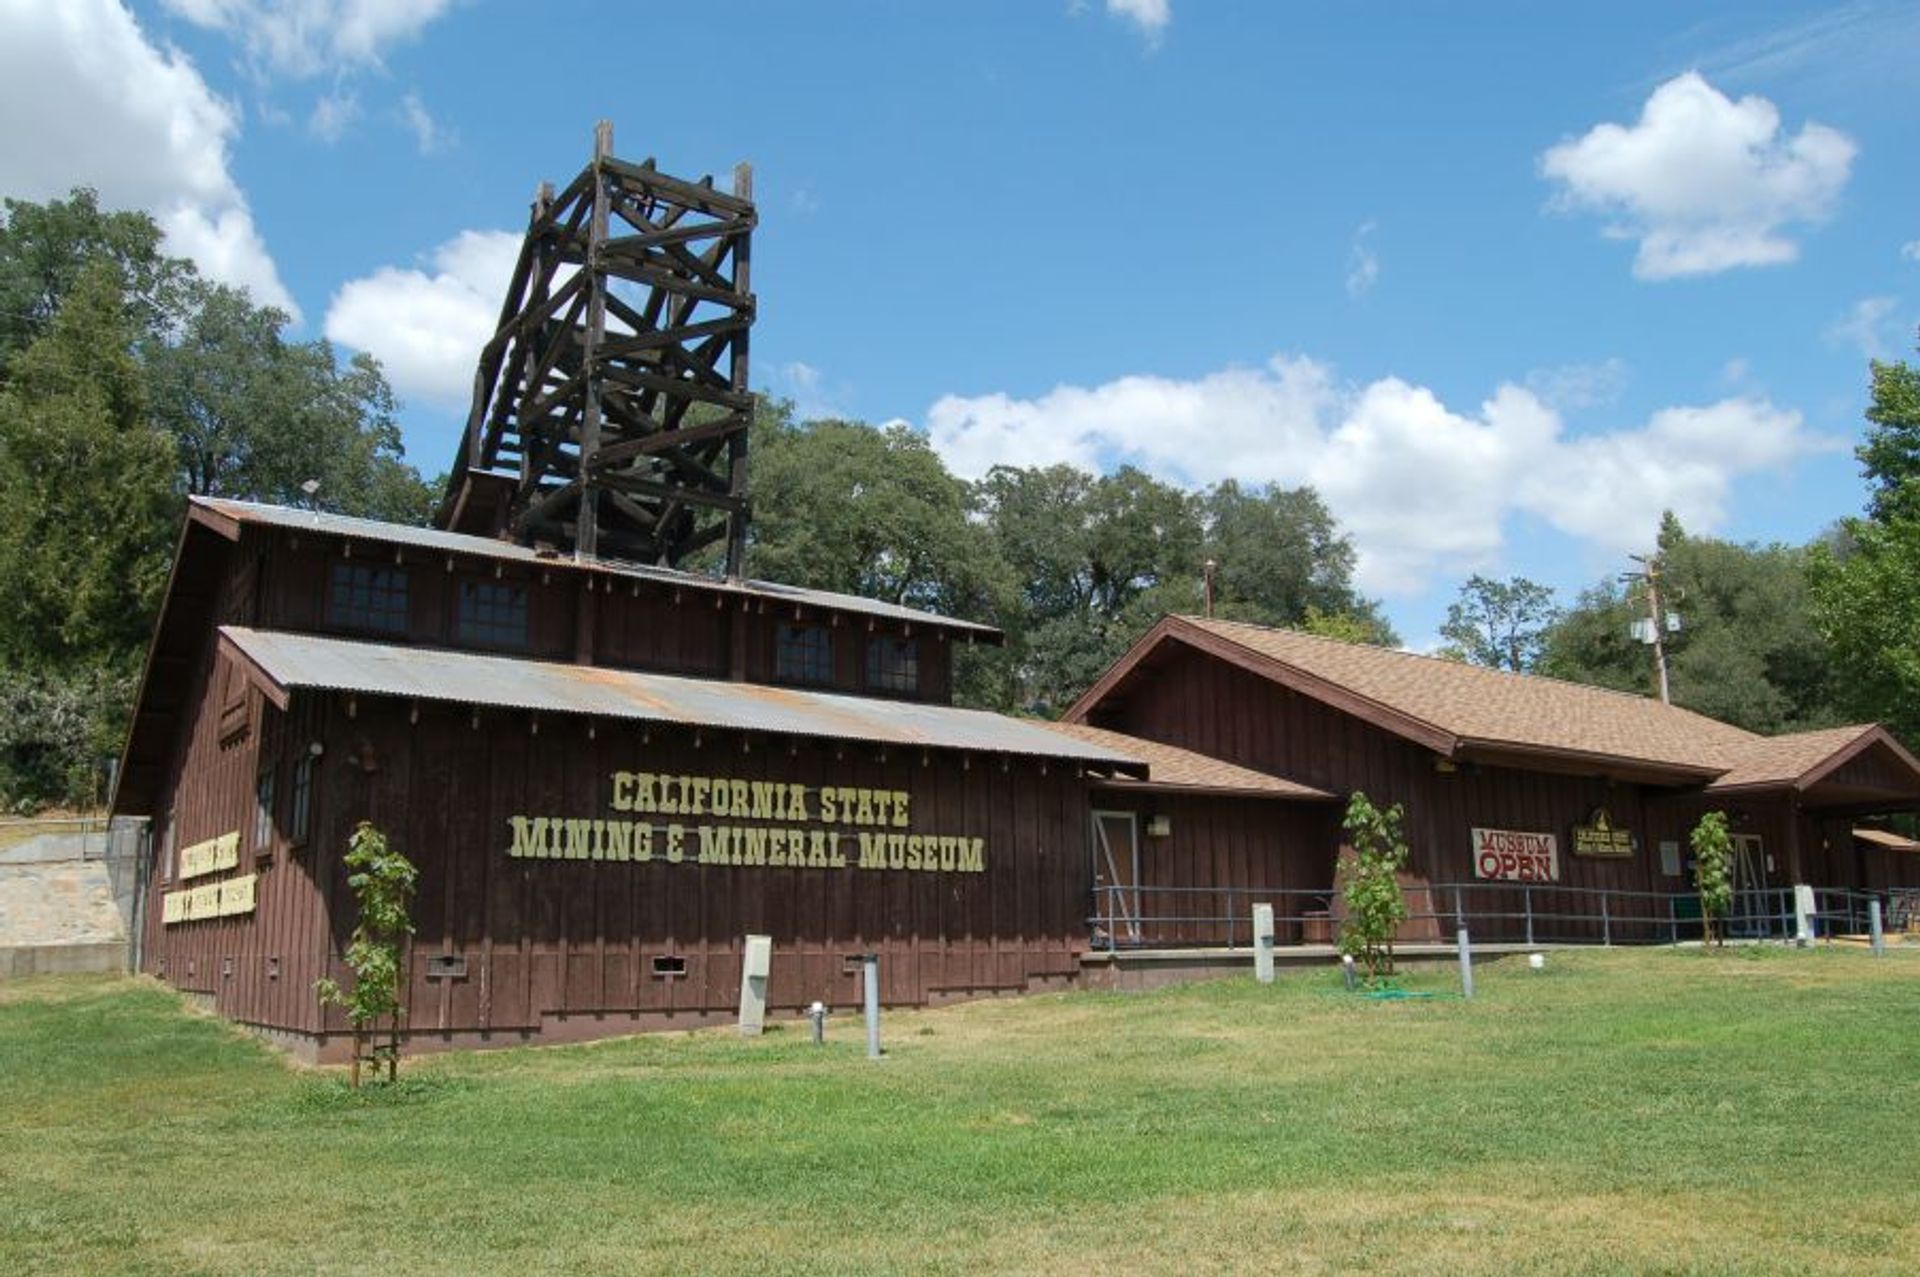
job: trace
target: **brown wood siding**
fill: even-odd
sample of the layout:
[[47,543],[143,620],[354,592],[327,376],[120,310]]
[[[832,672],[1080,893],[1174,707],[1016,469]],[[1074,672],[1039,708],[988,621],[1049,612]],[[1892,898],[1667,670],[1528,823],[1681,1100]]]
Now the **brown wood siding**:
[[[710,678],[739,677],[755,683],[776,683],[777,627],[797,621],[829,627],[834,648],[834,679],[821,690],[865,695],[865,641],[876,634],[910,638],[917,650],[921,681],[915,694],[883,693],[926,702],[951,702],[951,641],[944,632],[852,614],[580,572],[563,565],[485,564],[464,556],[367,544],[279,528],[249,526],[244,530],[237,558],[264,582],[255,606],[235,621],[267,628],[340,634],[389,642],[412,643]],[[366,634],[341,626],[328,613],[326,601],[333,566],[343,561],[402,567],[408,576],[409,627],[405,634]],[[456,624],[460,583],[497,581],[521,586],[528,596],[529,632],[527,645],[513,650],[462,642]]]
[[[211,999],[217,1010],[238,1020],[306,1032],[318,1029],[318,1005],[311,986],[325,971],[327,924],[322,896],[286,841],[286,819],[290,809],[290,764],[295,752],[319,737],[311,707],[283,715],[240,679],[216,653],[213,626],[208,624],[188,674],[179,734],[150,842],[149,899],[143,913],[143,970]],[[165,925],[159,903],[167,891],[257,874],[254,914]],[[270,559],[259,552],[229,556],[229,569],[215,594],[213,624],[257,619],[271,575]],[[235,868],[189,879],[181,878],[180,850],[227,833],[240,835],[239,860]],[[276,770],[272,832],[265,847],[255,848],[256,780],[264,764]],[[325,802],[323,782],[317,780],[312,802],[316,819]]]
[[[1092,805],[1097,812],[1128,812],[1136,818],[1139,858],[1138,913],[1146,923],[1146,944],[1208,945],[1249,944],[1253,903],[1273,904],[1280,944],[1300,942],[1300,917],[1310,911],[1326,911],[1338,842],[1337,809],[1333,804],[1101,788],[1093,792]],[[1148,821],[1155,815],[1167,818],[1168,834],[1149,836]],[[1110,932],[1118,931],[1110,917],[1100,924]]]
[[[316,1030],[311,984],[323,972],[346,978],[338,959],[353,922],[341,856],[355,823],[368,818],[387,832],[421,870],[407,993],[414,1033],[463,1041],[485,1034],[584,1034],[730,1015],[737,1008],[743,936],[773,935],[776,956],[768,995],[775,1010],[798,1010],[817,998],[843,1010],[858,1004],[858,973],[846,958],[869,949],[880,952],[886,1001],[911,1005],[1073,981],[1086,945],[1087,782],[1066,765],[813,743],[602,722],[500,713],[474,716],[466,710],[360,698],[300,693],[262,736],[269,756],[321,740],[312,844],[297,855],[277,847],[253,917],[159,926],[149,929],[149,962],[177,984],[212,995],[216,1009],[238,1020],[308,1033]],[[987,870],[981,874],[510,859],[509,815],[609,816],[609,776],[617,769],[907,790],[912,796],[912,831],[985,837]],[[195,751],[181,798],[183,838],[251,829],[254,751],[216,757]],[[434,956],[465,957],[464,979],[428,978]],[[653,958],[684,958],[684,978],[655,976]],[[233,978],[214,978],[227,954],[243,957]],[[280,979],[266,981],[264,957],[280,957]],[[346,1030],[338,1010],[328,1011],[326,1031]]]
[[[1703,809],[1716,805],[1733,809],[1736,832],[1758,832],[1780,866],[1778,881],[1788,882],[1788,823],[1775,802],[1716,804],[1657,788],[1587,776],[1474,764],[1443,772],[1435,753],[1297,692],[1204,653],[1184,648],[1140,670],[1095,724],[1206,753],[1344,795],[1363,790],[1376,804],[1402,803],[1410,849],[1409,905],[1417,913],[1442,914],[1425,928],[1428,934],[1449,934],[1456,900],[1474,914],[1525,913],[1528,900],[1543,911],[1593,914],[1591,920],[1555,922],[1551,938],[1537,925],[1536,939],[1660,939],[1670,907],[1666,901],[1620,896],[1609,900],[1604,923],[1596,899],[1576,897],[1569,888],[1604,888],[1614,892],[1663,894],[1690,889],[1690,880],[1661,873],[1659,841],[1677,840],[1684,860],[1687,834]],[[1559,847],[1560,881],[1521,892],[1510,886],[1475,886],[1470,831],[1477,827],[1553,833]],[[1605,808],[1613,824],[1636,835],[1637,851],[1625,859],[1573,856],[1572,828],[1589,820],[1596,808]],[[1488,918],[1475,927],[1487,940],[1524,937],[1524,918]],[[1338,833],[1324,832],[1319,859],[1329,888]],[[1460,884],[1460,893],[1426,890],[1430,884]]]

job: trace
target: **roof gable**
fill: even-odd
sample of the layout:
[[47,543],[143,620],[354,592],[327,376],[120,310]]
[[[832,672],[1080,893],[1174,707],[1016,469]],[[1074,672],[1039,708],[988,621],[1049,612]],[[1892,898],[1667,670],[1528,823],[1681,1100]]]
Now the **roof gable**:
[[1243,623],[1169,616],[1069,711],[1069,718],[1083,718],[1122,684],[1136,659],[1149,647],[1169,640],[1197,646],[1450,757],[1474,748],[1623,762],[1707,778],[1725,769],[1718,761],[1722,749],[1762,739],[1737,727],[1643,697],[1536,676],[1514,674],[1431,657]]
[[1135,677],[1142,663],[1172,645],[1193,648],[1233,663],[1446,756],[1540,759],[1640,770],[1671,783],[1713,782],[1711,789],[1793,787],[1804,792],[1830,773],[1869,753],[1876,766],[1891,769],[1920,788],[1920,764],[1881,728],[1870,724],[1768,738],[1688,710],[1643,697],[1539,676],[1509,673],[1437,658],[1232,621],[1172,616],[1163,620],[1068,710],[1068,720],[1084,721]]

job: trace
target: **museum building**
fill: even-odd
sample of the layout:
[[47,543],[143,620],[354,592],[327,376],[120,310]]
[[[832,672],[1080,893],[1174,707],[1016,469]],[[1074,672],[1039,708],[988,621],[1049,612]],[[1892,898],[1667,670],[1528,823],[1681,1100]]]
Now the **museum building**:
[[1920,883],[1920,853],[1860,818],[1920,804],[1920,764],[1877,726],[1767,738],[1643,698],[1219,620],[1166,617],[1054,725],[952,706],[954,650],[1000,639],[993,629],[873,600],[552,552],[505,540],[234,501],[193,498],[119,772],[114,812],[151,819],[139,945],[141,967],[312,1058],[340,1058],[347,1025],[314,994],[316,979],[348,977],[339,957],[355,921],[341,856],[358,822],[373,821],[420,869],[405,994],[409,1048],[568,1039],[716,1022],[736,1012],[745,936],[773,938],[768,1004],[775,1014],[857,1002],[859,955],[879,953],[885,1002],[904,1006],[1113,980],[1129,956],[1247,945],[1251,903],[1275,902],[1282,945],[1331,939],[1343,800],[1357,789],[1408,810],[1410,939],[1443,934],[1450,909],[1473,910],[1488,938],[1517,934],[1500,891],[1610,888],[1618,892],[1607,928],[1578,921],[1572,939],[1666,939],[1622,926],[1637,911],[1673,922],[1687,829],[1710,806],[1729,811],[1760,881],[1882,889]]

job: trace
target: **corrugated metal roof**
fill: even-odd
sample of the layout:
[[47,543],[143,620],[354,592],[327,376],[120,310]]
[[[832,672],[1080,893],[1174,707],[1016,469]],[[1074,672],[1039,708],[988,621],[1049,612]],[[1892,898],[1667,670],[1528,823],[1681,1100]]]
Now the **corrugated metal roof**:
[[917,747],[946,748],[1071,760],[1145,773],[1147,764],[1137,757],[1050,731],[1040,725],[984,711],[759,685],[406,646],[223,625],[219,633],[276,684],[285,689],[308,688],[413,699]]
[[518,543],[425,527],[418,527],[349,516],[244,501],[194,496],[192,504],[239,521],[490,559],[604,572],[679,587],[744,595],[960,631],[998,640],[1000,632],[992,627],[864,597],[755,580],[731,581],[690,572],[615,559],[544,555]]

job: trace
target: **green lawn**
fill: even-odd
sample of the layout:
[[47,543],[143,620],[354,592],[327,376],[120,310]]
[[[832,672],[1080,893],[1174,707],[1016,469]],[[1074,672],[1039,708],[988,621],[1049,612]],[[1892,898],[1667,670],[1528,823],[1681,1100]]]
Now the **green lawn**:
[[[888,1016],[889,1058],[870,1064],[851,1017],[817,1050],[796,1025],[748,1043],[725,1031],[426,1058],[395,1089],[355,1097],[334,1073],[303,1071],[148,982],[68,978],[0,984],[0,1272],[406,1273],[1011,1271],[1732,1272],[1920,1272],[1920,953],[1743,951],[1555,954],[1542,974],[1513,959],[1480,967],[1478,1000],[1371,1002],[1344,995],[1327,972],[1293,973],[1264,989],[1245,977],[1142,995],[1071,994]],[[1449,990],[1450,971],[1408,981]]]

